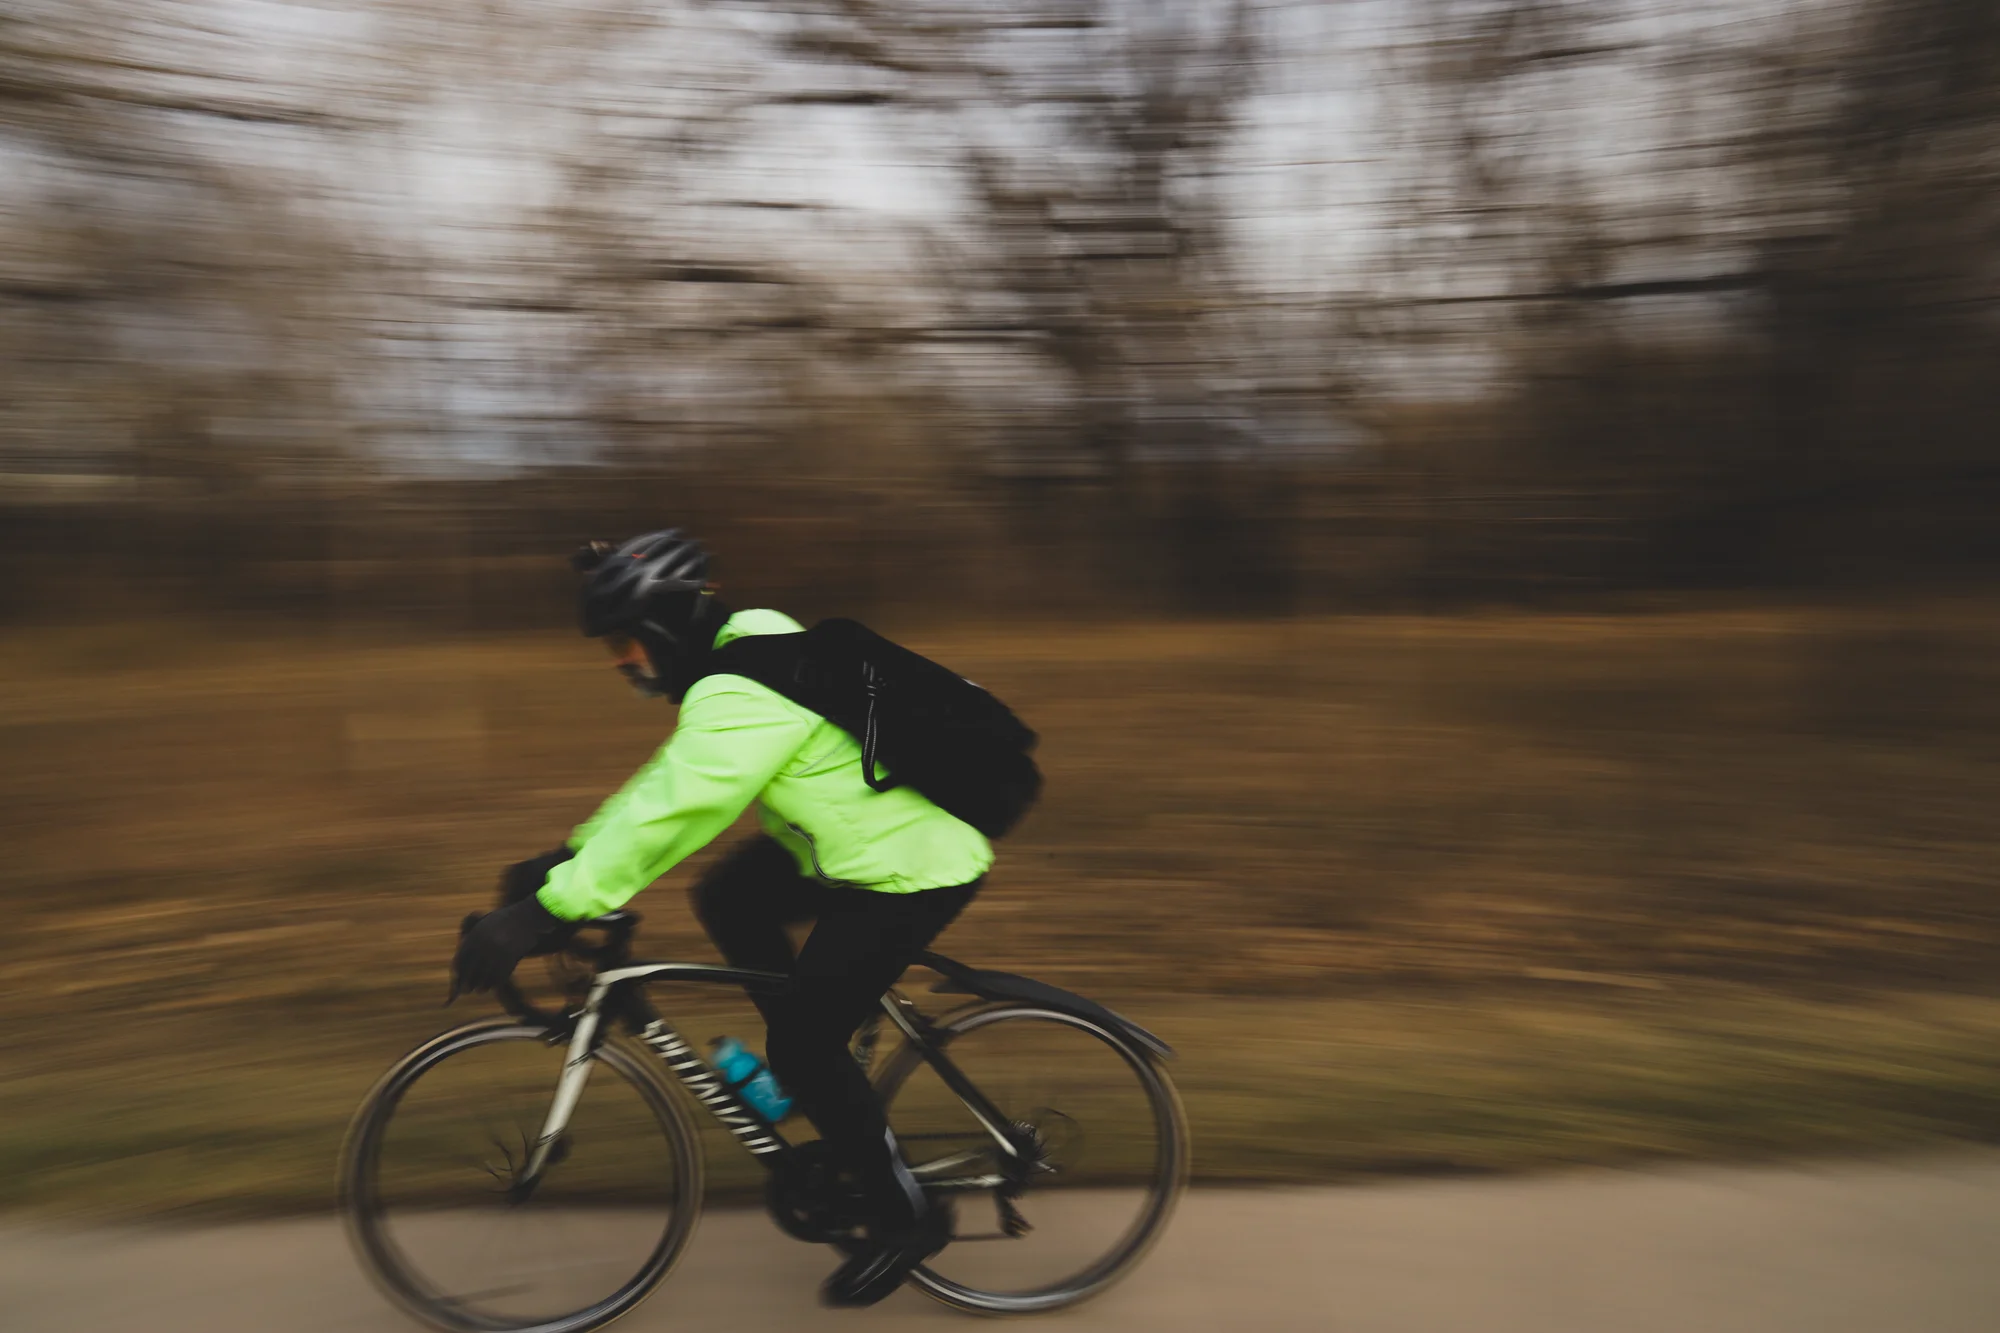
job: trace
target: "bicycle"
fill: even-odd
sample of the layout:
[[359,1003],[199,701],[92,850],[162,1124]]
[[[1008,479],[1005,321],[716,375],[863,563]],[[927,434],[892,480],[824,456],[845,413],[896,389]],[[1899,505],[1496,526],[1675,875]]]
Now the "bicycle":
[[[784,975],[709,964],[631,960],[638,913],[618,912],[585,923],[602,943],[571,942],[560,955],[574,970],[571,1005],[559,1013],[534,1006],[510,981],[496,992],[507,1013],[456,1027],[417,1047],[389,1070],[360,1105],[343,1147],[339,1186],[348,1235],[364,1268],[396,1306],[448,1333],[585,1333],[632,1310],[666,1279],[692,1236],[704,1188],[704,1159],[686,1103],[637,1051],[648,1049],[766,1170],[764,1205],[785,1234],[850,1251],[858,1243],[862,1203],[814,1140],[794,1144],[758,1113],[651,1005],[646,986],[670,981],[782,990]],[[1096,1295],[1133,1269],[1165,1227],[1189,1174],[1188,1132],[1178,1096],[1162,1065],[1173,1053],[1162,1040],[1092,1000],[1021,976],[972,968],[930,952],[918,962],[943,978],[931,991],[969,997],[936,1017],[895,989],[857,1035],[853,1054],[871,1074],[922,1187],[952,1219],[951,1242],[908,1281],[947,1306],[984,1314],[1031,1314],[1065,1308]],[[994,1214],[988,1230],[967,1220],[984,1199]],[[876,1058],[885,1029],[901,1042]],[[1115,1125],[1101,1137],[1085,1132],[1086,1123]],[[1115,1127],[1121,1110],[1137,1124]]]

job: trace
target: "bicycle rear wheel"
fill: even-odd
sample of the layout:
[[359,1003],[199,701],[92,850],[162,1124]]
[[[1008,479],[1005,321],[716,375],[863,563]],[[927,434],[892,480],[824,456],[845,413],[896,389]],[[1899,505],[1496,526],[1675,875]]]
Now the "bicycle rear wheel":
[[904,1045],[886,1063],[876,1083],[913,1170],[929,1189],[954,1201],[954,1242],[910,1277],[928,1295],[957,1308],[995,1314],[1033,1314],[1073,1305],[1100,1293],[1132,1269],[1163,1230],[1186,1183],[1190,1154],[1184,1115],[1172,1084],[1152,1058],[1113,1030],[1084,1018],[1035,1006],[1003,1004],[962,1013],[940,1024],[932,1038],[1032,1147],[1025,1162],[1004,1151],[914,1048]]
[[385,1293],[408,1313],[449,1333],[585,1333],[629,1311],[665,1278],[693,1232],[700,1203],[703,1158],[685,1110],[650,1070],[620,1048],[606,1043],[593,1056],[592,1075],[547,1167],[532,1184],[523,1178],[528,1155],[538,1137],[567,1054],[538,1027],[497,1019],[453,1030],[411,1053],[384,1077],[358,1111],[342,1155],[342,1204],[351,1240],[364,1266]]

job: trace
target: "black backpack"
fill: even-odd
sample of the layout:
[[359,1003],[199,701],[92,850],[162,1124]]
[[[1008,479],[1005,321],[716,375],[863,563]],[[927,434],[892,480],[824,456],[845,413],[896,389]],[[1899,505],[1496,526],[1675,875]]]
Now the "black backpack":
[[1038,739],[997,697],[946,668],[888,640],[852,620],[830,618],[801,633],[742,636],[714,652],[704,674],[735,674],[754,680],[841,727],[863,744],[863,777],[876,792],[907,784],[944,810],[991,837],[1001,837],[1016,824],[1038,797],[1042,778],[1030,754]]

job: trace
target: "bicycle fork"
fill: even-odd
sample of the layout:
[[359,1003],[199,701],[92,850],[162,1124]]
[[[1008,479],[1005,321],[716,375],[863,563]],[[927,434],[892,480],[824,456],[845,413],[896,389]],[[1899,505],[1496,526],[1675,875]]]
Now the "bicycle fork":
[[516,1202],[525,1201],[538,1183],[586,1087],[594,1060],[594,1040],[601,1018],[599,1007],[592,1003],[579,1015],[573,1031],[562,1070],[540,1133],[530,1153],[526,1164],[511,1190]]

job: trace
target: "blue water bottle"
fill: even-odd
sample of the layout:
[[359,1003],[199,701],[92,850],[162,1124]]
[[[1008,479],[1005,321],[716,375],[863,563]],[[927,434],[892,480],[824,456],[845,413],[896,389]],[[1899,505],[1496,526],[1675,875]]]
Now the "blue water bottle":
[[711,1042],[713,1065],[754,1110],[774,1126],[789,1114],[794,1101],[782,1089],[763,1061],[734,1037],[720,1037]]

